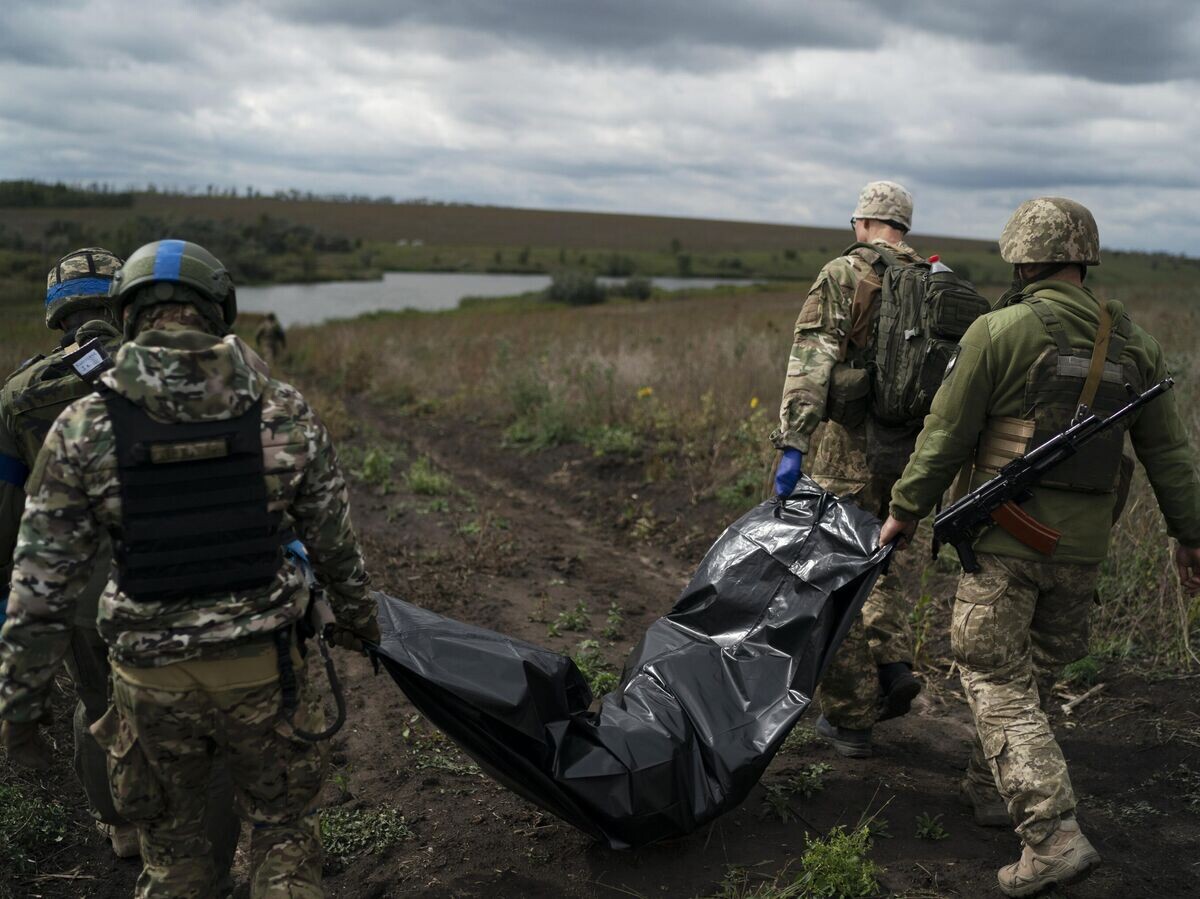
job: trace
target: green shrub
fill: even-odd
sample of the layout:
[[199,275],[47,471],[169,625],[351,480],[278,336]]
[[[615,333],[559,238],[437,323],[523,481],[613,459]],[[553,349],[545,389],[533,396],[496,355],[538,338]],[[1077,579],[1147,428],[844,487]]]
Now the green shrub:
[[797,881],[802,890],[794,895],[801,897],[834,897],[850,899],[875,895],[878,891],[876,879],[879,868],[868,858],[871,842],[868,828],[861,827],[849,832],[840,826],[834,828],[826,837],[809,841],[801,860],[803,870]]
[[66,836],[69,815],[61,804],[38,798],[16,784],[0,784],[0,875],[8,870],[23,874],[33,868],[33,859],[62,843]]
[[619,295],[631,299],[642,301],[649,299],[653,293],[653,284],[649,278],[637,276],[629,278],[614,291]]
[[575,270],[556,271],[552,276],[552,282],[546,290],[546,296],[549,300],[575,306],[590,305],[604,302],[606,292],[594,274]]
[[453,482],[449,476],[435,469],[431,460],[427,456],[422,456],[412,463],[405,476],[405,481],[409,489],[418,495],[433,496],[443,496],[452,492],[453,488]]

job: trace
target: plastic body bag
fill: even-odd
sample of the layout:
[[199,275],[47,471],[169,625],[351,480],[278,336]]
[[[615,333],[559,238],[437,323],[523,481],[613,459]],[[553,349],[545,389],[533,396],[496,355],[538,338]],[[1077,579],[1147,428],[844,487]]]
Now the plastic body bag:
[[786,505],[766,501],[732,524],[710,549],[672,611],[652,625],[626,663],[621,684],[590,712],[591,692],[572,660],[558,653],[435,614],[379,593],[381,631],[380,660],[418,709],[502,784],[613,848],[627,848],[690,832],[743,801],[810,702],[817,683],[875,580],[889,550],[875,550],[879,520],[803,478]]

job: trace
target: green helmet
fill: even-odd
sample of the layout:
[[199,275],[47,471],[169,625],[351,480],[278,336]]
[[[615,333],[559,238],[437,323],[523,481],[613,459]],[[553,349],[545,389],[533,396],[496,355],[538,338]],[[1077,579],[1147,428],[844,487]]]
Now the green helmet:
[[[115,275],[111,287],[118,313],[125,313],[132,306],[132,314],[125,314],[126,338],[130,337],[137,312],[148,306],[160,303],[185,302],[193,305],[214,327],[219,334],[226,334],[237,316],[236,292],[227,269],[214,255],[198,244],[181,240],[167,239],[146,244],[134,252]],[[154,285],[154,290],[139,289]]]
[[909,191],[900,184],[890,181],[876,181],[867,184],[861,191],[857,205],[852,215],[853,219],[873,219],[895,223],[906,231],[911,230],[913,210],[913,198]]
[[1057,197],[1042,197],[1027,201],[1019,206],[1007,223],[999,239],[1001,257],[1010,264],[1055,263],[1075,263],[1090,266],[1100,265],[1100,254],[1098,230],[1093,214],[1083,205],[1069,199]]
[[64,317],[79,311],[94,308],[111,312],[113,306],[109,297],[112,279],[123,263],[120,257],[105,248],[90,247],[73,251],[60,259],[48,273],[45,306],[46,325],[50,328],[59,328]]

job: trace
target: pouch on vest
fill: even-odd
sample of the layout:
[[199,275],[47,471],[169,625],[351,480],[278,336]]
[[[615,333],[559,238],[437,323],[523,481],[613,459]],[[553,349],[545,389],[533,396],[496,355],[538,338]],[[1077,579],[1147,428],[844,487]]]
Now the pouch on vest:
[[870,377],[865,368],[856,368],[846,363],[838,363],[832,368],[826,406],[826,418],[847,428],[853,429],[862,425],[866,418],[869,406]]
[[278,518],[270,513],[262,450],[261,400],[239,417],[219,421],[160,423],[151,418],[139,406],[109,390],[102,391],[115,437],[121,500],[121,521],[113,542],[118,584],[122,592],[138,601],[161,601],[220,592],[261,589],[272,584],[283,562]]
[[[1103,346],[1102,333],[1097,335],[1097,345],[1103,352],[1103,364],[1088,351],[1076,351],[1071,347],[1062,324],[1044,299],[1032,295],[1024,300],[1039,318],[1055,344],[1039,355],[1028,374],[1024,400],[1025,418],[1034,421],[1034,433],[1027,446],[1034,448],[1066,429],[1076,417],[1091,371],[1096,370],[1099,379],[1093,379],[1095,392],[1089,410],[1105,417],[1125,405],[1128,400],[1127,383],[1139,392],[1144,390],[1143,377],[1131,360],[1121,358],[1132,331],[1127,315],[1114,324],[1107,347]],[[1083,447],[1069,464],[1060,466],[1041,482],[1042,486],[1088,493],[1111,493],[1118,490],[1127,423],[1109,430]]]

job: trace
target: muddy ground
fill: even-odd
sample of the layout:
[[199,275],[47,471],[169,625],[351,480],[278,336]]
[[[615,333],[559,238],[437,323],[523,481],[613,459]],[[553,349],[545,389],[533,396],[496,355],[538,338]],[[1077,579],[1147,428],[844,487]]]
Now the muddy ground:
[[[404,815],[407,835],[378,853],[328,861],[326,883],[330,896],[371,898],[405,895],[519,897],[597,896],[688,897],[714,895],[732,865],[767,877],[796,864],[806,838],[877,815],[874,849],[884,895],[964,897],[997,896],[995,869],[1017,857],[1018,843],[1011,831],[978,828],[955,797],[971,734],[966,707],[948,664],[944,622],[954,577],[943,570],[926,583],[935,609],[920,666],[928,687],[913,714],[877,727],[874,759],[843,760],[811,736],[812,711],[743,806],[689,837],[634,851],[610,851],[489,780],[425,724],[386,675],[376,677],[365,659],[339,656],[350,699],[350,722],[332,745],[334,773],[325,799],[347,813],[392,808]],[[348,442],[348,460],[367,445],[386,445],[396,458],[391,490],[356,481],[354,514],[378,588],[433,610],[566,652],[593,638],[617,670],[647,625],[669,609],[705,549],[734,515],[710,501],[694,502],[679,485],[645,482],[643,464],[597,459],[580,447],[525,454],[503,447],[497,430],[437,417],[398,417],[362,406],[365,436]],[[1080,821],[1106,862],[1087,883],[1059,893],[1076,899],[1197,896],[1200,868],[1200,677],[1153,680],[1109,668],[1101,671],[1102,690],[1056,721],[1080,800]],[[70,769],[65,714],[58,715],[54,772],[39,787],[70,806],[74,820],[60,851],[39,861],[37,875],[13,885],[15,896],[130,896],[138,865],[112,860],[87,821]],[[415,495],[399,475],[422,454],[452,478],[456,490],[450,495]],[[783,785],[798,774],[814,785],[811,797],[792,794],[786,822],[766,801],[766,787]],[[583,600],[589,609],[586,629],[549,635],[549,625]],[[918,839],[918,816],[936,818],[940,839]],[[614,602],[624,619],[614,640],[602,636]],[[904,566],[915,585],[920,561],[910,556]]]

